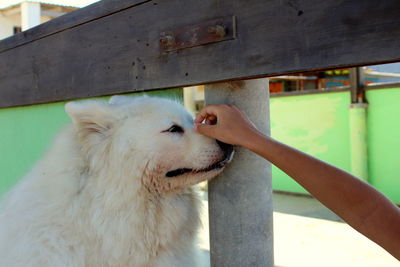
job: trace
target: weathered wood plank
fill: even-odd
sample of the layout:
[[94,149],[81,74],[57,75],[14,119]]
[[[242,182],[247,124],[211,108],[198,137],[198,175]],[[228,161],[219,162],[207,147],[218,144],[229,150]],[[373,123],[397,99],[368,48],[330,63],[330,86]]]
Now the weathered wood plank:
[[[0,53],[0,107],[49,102],[76,98],[208,83],[227,80],[268,76],[312,70],[364,65],[400,61],[400,0],[375,1],[299,0],[288,1],[274,0],[267,1],[251,0],[246,1],[232,0],[164,0],[160,1],[150,1],[103,16],[49,35],[42,32],[39,38],[20,45]],[[165,53],[160,53],[159,36],[161,32],[198,24],[211,19],[232,15],[237,17],[237,39]]]

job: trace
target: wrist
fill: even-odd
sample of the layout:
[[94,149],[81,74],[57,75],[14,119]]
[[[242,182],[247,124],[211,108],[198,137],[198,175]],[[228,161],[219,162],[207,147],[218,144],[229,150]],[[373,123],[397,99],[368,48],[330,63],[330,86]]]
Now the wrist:
[[239,145],[245,148],[254,152],[256,151],[262,139],[268,138],[260,132],[256,130],[251,130],[243,139],[242,137],[242,141]]

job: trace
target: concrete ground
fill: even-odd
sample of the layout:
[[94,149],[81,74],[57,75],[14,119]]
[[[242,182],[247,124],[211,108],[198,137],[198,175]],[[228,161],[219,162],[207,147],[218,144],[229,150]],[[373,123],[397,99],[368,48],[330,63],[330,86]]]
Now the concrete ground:
[[[360,234],[344,223],[334,214],[315,199],[307,197],[274,193],[273,199],[274,203],[274,254],[276,267],[328,267],[332,266],[351,267],[399,267],[400,263],[393,257],[377,245]],[[209,251],[207,199],[204,195],[204,201],[203,214],[202,218],[204,227],[200,232],[200,245],[203,250],[204,261],[203,266],[209,266]]]

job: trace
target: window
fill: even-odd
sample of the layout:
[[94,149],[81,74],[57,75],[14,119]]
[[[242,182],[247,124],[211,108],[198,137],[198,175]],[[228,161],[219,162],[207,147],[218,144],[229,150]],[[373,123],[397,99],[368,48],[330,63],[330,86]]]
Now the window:
[[13,33],[16,34],[20,32],[22,32],[22,28],[17,26],[14,26],[13,29]]

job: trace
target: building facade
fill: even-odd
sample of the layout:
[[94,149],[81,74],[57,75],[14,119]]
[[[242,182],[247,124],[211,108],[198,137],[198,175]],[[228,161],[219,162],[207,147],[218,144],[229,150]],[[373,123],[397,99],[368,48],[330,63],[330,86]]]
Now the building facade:
[[82,7],[97,1],[95,0],[53,0],[37,1],[33,0],[29,1],[13,0],[0,0],[0,40],[8,37],[19,32],[23,31],[58,17]]

